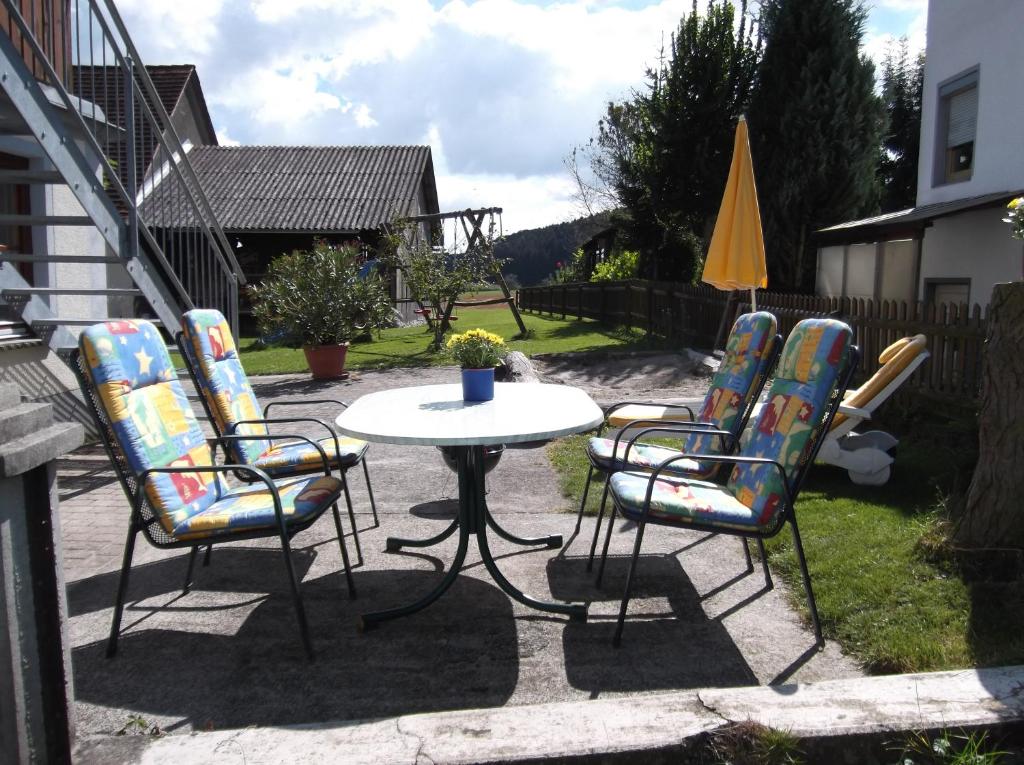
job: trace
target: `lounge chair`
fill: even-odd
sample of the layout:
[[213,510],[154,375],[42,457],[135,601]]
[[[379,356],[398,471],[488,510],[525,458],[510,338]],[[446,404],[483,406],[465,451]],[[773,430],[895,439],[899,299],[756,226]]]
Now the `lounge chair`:
[[[362,462],[375,526],[379,523],[365,456],[368,448],[367,442],[337,434],[328,422],[311,416],[267,418],[271,408],[277,406],[333,405],[342,410],[348,404],[336,399],[309,399],[275,400],[261,410],[239,358],[227,320],[218,310],[196,309],[186,312],[176,340],[196,389],[201,392],[204,409],[217,435],[245,434],[264,438],[228,443],[229,461],[250,465],[274,477],[292,476],[320,470],[320,451],[325,452],[331,468],[340,471],[358,559],[362,563],[362,554],[345,473],[350,468]],[[306,440],[281,443],[280,436],[271,437],[268,425],[304,425],[316,425],[327,432],[327,437],[318,440],[315,448]]]
[[[770,372],[774,367],[782,346],[782,338],[777,333],[777,319],[769,312],[756,312],[737,317],[726,344],[726,354],[708,389],[698,414],[684,406],[667,410],[673,417],[686,416],[695,428],[716,429],[728,433],[723,436],[712,436],[694,432],[682,436],[682,450],[691,453],[731,453]],[[577,517],[576,530],[578,534],[591,481],[596,470],[608,474],[622,469],[650,470],[675,452],[669,447],[635,442],[626,450],[628,439],[624,436],[638,427],[665,424],[659,417],[622,423],[623,428],[615,438],[594,437],[588,441],[587,456],[591,463]],[[671,472],[705,478],[719,469],[715,463],[689,461],[674,464]],[[607,499],[608,485],[606,481],[588,560],[588,571],[592,563]],[[606,421],[610,424],[625,407],[644,405],[616,404],[606,409]]]
[[870,419],[877,408],[897,390],[930,355],[926,348],[927,340],[923,334],[902,339],[886,348],[879,356],[881,367],[861,386],[847,393],[818,455],[819,461],[845,468],[854,483],[862,485],[883,485],[889,480],[894,459],[891,452],[899,443],[891,434],[877,430],[859,433],[853,430]]
[[[761,410],[750,439],[737,456],[678,452],[658,464],[651,473],[624,471],[611,474],[609,482],[613,506],[603,549],[597,583],[602,579],[616,512],[637,523],[636,536],[613,642],[619,646],[644,533],[649,524],[680,527],[761,539],[776,535],[788,520],[809,604],[811,619],[818,645],[824,641],[796,520],[795,503],[804,479],[833,420],[859,358],[850,327],[833,319],[811,319],[800,322],[786,341],[765,406]],[[732,472],[724,485],[672,473],[673,466],[689,460],[733,465]],[[726,435],[728,431],[695,430],[692,425],[680,424],[650,430]],[[630,441],[644,436],[642,431]]]
[[[351,598],[355,593],[337,502],[343,490],[343,481],[330,475],[326,455],[315,443],[297,435],[321,454],[318,474],[275,481],[265,471],[246,464],[215,465],[211,444],[236,444],[258,437],[247,435],[221,435],[207,441],[186,398],[161,335],[149,321],[110,321],[87,328],[82,334],[72,364],[108,454],[131,505],[131,514],[107,652],[108,657],[115,655],[136,538],[140,531],[158,548],[191,548],[183,591],[189,592],[198,548],[232,541],[277,536],[280,540],[303,644],[311,659],[313,651],[290,548],[291,537],[313,524],[328,507],[332,509]],[[244,474],[253,484],[232,488],[224,478],[229,474]]]

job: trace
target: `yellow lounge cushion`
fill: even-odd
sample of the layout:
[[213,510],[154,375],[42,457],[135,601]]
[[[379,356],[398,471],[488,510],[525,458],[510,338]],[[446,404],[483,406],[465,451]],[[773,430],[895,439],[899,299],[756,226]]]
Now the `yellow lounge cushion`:
[[[910,363],[926,350],[927,340],[923,333],[897,341],[883,350],[878,359],[883,365],[866,382],[856,389],[848,392],[844,398],[844,405],[854,408],[861,408],[867,405],[908,367]],[[842,412],[838,412],[833,420],[832,429],[836,428],[848,418]]]
[[611,427],[624,427],[630,422],[638,420],[663,420],[673,422],[692,422],[689,412],[685,409],[653,404],[630,404],[614,411],[608,418],[608,422]]

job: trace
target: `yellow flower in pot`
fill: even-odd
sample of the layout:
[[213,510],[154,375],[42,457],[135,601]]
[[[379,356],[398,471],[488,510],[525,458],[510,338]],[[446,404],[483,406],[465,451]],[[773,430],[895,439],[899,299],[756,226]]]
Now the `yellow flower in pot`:
[[447,354],[462,367],[463,398],[467,401],[487,401],[493,399],[494,391],[494,368],[504,359],[506,347],[502,337],[478,328],[450,337],[446,344]]

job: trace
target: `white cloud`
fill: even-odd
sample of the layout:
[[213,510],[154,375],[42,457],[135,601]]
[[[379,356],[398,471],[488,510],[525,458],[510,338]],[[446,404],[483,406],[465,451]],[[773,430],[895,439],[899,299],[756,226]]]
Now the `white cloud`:
[[228,147],[241,145],[241,142],[230,136],[227,128],[223,126],[215,129],[215,131],[219,146],[228,146]]
[[355,122],[358,127],[365,129],[375,127],[379,123],[371,116],[370,109],[365,103],[360,103],[355,108],[353,113]]
[[[148,44],[142,52],[144,60],[149,61],[155,52],[162,58],[169,55],[177,59],[172,63],[190,63],[184,60],[202,56],[210,52],[219,29],[218,20],[224,5],[224,0],[118,0],[117,6],[123,17],[129,19],[128,30],[134,37],[136,30],[144,25],[145,40]],[[154,30],[160,30],[159,34],[145,34]]]

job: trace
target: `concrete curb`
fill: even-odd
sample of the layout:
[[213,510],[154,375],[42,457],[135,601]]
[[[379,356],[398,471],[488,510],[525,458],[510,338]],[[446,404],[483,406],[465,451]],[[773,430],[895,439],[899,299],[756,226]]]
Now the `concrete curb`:
[[383,720],[302,727],[258,728],[156,737],[91,737],[77,742],[76,763],[245,763],[251,765],[284,762],[323,763],[488,763],[556,761],[573,762],[644,762],[675,761],[698,736],[727,724],[751,720],[786,731],[814,744],[815,751],[842,749],[848,754],[852,742],[868,749],[892,738],[895,731],[1003,726],[1024,719],[1024,666],[865,678],[781,686],[712,689],[576,702],[412,715]]

